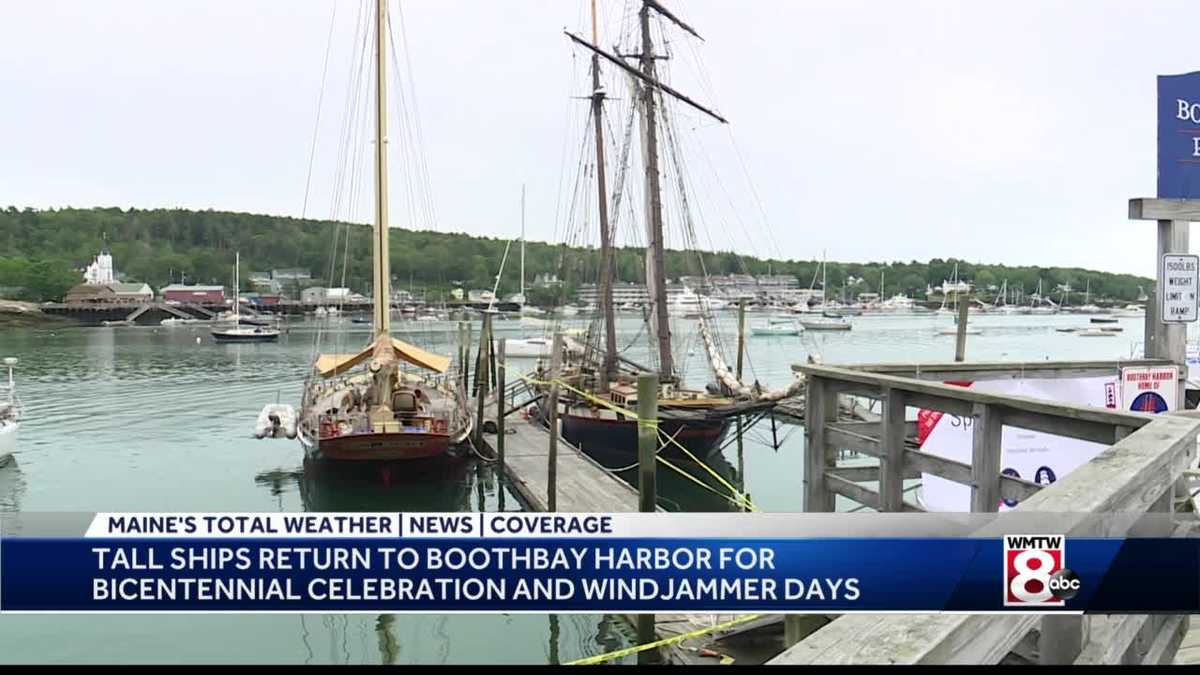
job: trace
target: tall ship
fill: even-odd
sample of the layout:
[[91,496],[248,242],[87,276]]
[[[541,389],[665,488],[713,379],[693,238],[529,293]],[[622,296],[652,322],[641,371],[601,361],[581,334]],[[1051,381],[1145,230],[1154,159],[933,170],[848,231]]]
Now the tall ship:
[[[669,300],[665,258],[665,224],[668,215],[682,231],[687,247],[700,255],[688,201],[674,115],[683,107],[708,121],[726,125],[726,119],[667,84],[659,75],[659,62],[668,55],[657,47],[654,31],[682,31],[698,39],[696,31],[656,0],[643,0],[627,36],[630,42],[614,53],[601,48],[595,0],[593,0],[591,39],[566,31],[573,44],[590,54],[591,94],[581,173],[590,179],[580,183],[572,203],[586,204],[586,213],[574,222],[598,225],[599,247],[597,278],[599,312],[580,341],[568,340],[557,377],[561,383],[558,416],[562,438],[586,451],[632,453],[637,447],[637,421],[630,414],[637,406],[636,377],[643,372],[658,373],[658,427],[666,454],[689,454],[701,460],[720,448],[734,419],[774,405],[774,399],[736,379],[717,351],[711,301],[687,290]],[[618,344],[613,291],[616,280],[614,242],[619,220],[624,212],[630,220],[641,216],[643,259],[648,302],[640,310],[642,321],[636,339],[639,361],[625,353],[636,346]],[[689,386],[684,379],[670,317],[677,315],[675,330],[686,316],[699,331],[718,381],[704,388]],[[608,96],[602,81],[602,62],[619,75],[619,86],[629,87],[629,117],[618,120],[616,128],[624,130],[623,139],[616,138],[615,187],[610,191],[606,141]],[[641,178],[639,195],[631,189],[629,158],[635,125],[640,132]],[[662,185],[666,178],[677,191],[668,202]],[[640,209],[630,206],[640,196]],[[664,204],[675,207],[665,215]]]
[[310,375],[304,384],[297,433],[308,458],[322,460],[373,461],[415,460],[459,456],[473,428],[463,384],[450,373],[450,359],[391,336],[388,195],[387,116],[388,11],[386,0],[376,0],[374,7],[374,136],[373,141],[375,190],[372,235],[372,285],[373,299],[372,336],[369,342],[353,353],[325,353],[316,355]]

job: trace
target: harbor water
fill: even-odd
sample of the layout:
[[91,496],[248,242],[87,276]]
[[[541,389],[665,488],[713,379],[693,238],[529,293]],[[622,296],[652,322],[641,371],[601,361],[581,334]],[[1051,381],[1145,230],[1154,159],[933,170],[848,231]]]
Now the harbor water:
[[[491,465],[474,461],[414,477],[396,468],[333,473],[305,463],[298,441],[253,439],[253,421],[264,403],[296,403],[320,333],[324,351],[352,352],[368,341],[371,327],[342,318],[288,322],[278,344],[214,344],[205,326],[9,328],[0,333],[0,356],[18,356],[18,389],[26,410],[15,464],[0,471],[0,519],[5,511],[424,511],[521,510],[520,501]],[[593,615],[329,615],[0,616],[0,663],[57,662],[246,663],[345,664],[558,663],[627,646],[631,637],[620,619]],[[953,318],[944,314],[854,316],[851,332],[807,331],[798,336],[747,336],[746,377],[775,388],[791,382],[791,366],[812,356],[826,363],[950,361],[954,354]],[[686,476],[660,469],[660,495],[667,510],[732,510],[721,480],[740,483],[761,510],[775,512],[802,510],[803,431],[797,426],[763,420],[746,432],[743,457],[738,457],[732,433],[722,455],[710,459],[711,471],[685,465]],[[972,315],[968,360],[1035,361],[1073,359],[1125,359],[1141,354],[1142,318],[1120,318],[1121,332],[1111,337],[1085,337],[1055,329],[1090,326],[1087,315],[1043,316]],[[702,387],[709,379],[707,359],[693,320],[676,319],[674,340],[687,384]],[[448,354],[456,353],[455,322],[396,322],[396,336]],[[651,362],[641,320],[631,315],[620,318],[617,338],[633,361]],[[531,337],[544,331],[515,319],[494,322],[496,337]],[[717,318],[727,359],[732,364],[737,320],[733,311]],[[766,315],[750,313],[747,325],[766,324]],[[510,362],[511,369],[532,369],[535,360]]]

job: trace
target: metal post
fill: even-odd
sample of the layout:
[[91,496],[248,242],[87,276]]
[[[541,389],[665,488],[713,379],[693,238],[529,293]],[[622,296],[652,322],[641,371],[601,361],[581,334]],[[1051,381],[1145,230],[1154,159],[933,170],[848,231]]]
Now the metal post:
[[501,468],[505,463],[505,426],[506,400],[505,396],[506,384],[506,339],[501,338],[498,342],[497,355],[497,389],[496,404],[497,408],[496,419],[497,436],[496,449]]
[[968,323],[969,309],[969,302],[963,302],[960,296],[958,310],[958,321],[956,337],[955,362],[961,362],[965,360],[966,338],[966,332]]
[[547,510],[555,513],[557,506],[557,457],[559,429],[558,410],[559,388],[558,382],[560,375],[562,355],[562,333],[555,333],[553,337],[550,372],[549,413],[548,417],[549,429],[548,468],[547,478],[548,482]]
[[[658,397],[659,379],[656,373],[643,373],[638,375],[637,388],[639,483],[639,512],[656,512],[656,453],[658,446],[657,424],[658,420]],[[637,621],[637,636],[639,644],[649,644],[655,640],[655,616],[651,614],[639,614]],[[639,663],[653,662],[656,655],[651,653],[655,650],[648,650],[639,654]]]

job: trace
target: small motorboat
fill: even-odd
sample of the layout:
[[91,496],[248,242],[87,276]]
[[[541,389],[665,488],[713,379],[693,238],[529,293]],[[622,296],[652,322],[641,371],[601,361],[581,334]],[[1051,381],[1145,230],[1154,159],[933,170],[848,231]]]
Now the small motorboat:
[[0,467],[7,455],[15,451],[22,412],[20,403],[16,395],[14,376],[14,370],[18,362],[17,357],[6,357],[3,362],[7,369],[7,388],[0,382]]
[[[983,331],[977,328],[967,328],[963,331],[965,335],[980,335]],[[944,329],[939,331],[939,335],[957,335],[959,331],[955,328],[953,329]]]
[[1097,324],[1112,324],[1118,322],[1118,318],[1106,317],[1090,317],[1090,323]]
[[851,331],[852,325],[843,319],[826,319],[820,319],[800,320],[799,323],[805,330],[814,331]]
[[[536,337],[534,338],[511,338],[505,339],[505,358],[550,358],[553,346],[551,337]],[[575,352],[576,350],[570,341],[565,341],[565,347],[568,352]]]
[[285,404],[267,404],[260,412],[255,423],[255,438],[283,438],[294,439],[297,435],[297,417],[293,406]]
[[1077,335],[1083,337],[1115,337],[1117,332],[1113,331],[1095,328],[1088,328],[1076,332]]
[[1099,328],[1101,331],[1115,333],[1122,332],[1123,328],[1119,326],[1107,326]]
[[1056,332],[1065,333],[1073,333],[1081,329],[1078,328],[1055,328]]
[[755,326],[751,328],[751,334],[758,336],[790,336],[799,335],[802,329],[798,324],[793,321],[787,324],[777,324],[773,323],[763,326]]
[[160,321],[160,325],[167,327],[182,325],[190,325],[202,323],[202,321],[194,318],[188,319],[177,317],[171,317]]
[[358,316],[351,319],[352,323],[359,324],[372,324],[372,317],[366,317]]

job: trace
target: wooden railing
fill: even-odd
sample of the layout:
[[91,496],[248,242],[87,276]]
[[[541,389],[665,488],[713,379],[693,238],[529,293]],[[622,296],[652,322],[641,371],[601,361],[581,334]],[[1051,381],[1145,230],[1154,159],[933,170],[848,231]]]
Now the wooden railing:
[[[903,480],[926,472],[970,487],[972,512],[994,512],[1001,498],[1019,500],[1018,511],[1054,513],[1056,533],[1071,536],[1175,535],[1168,517],[1139,524],[1134,518],[1097,519],[1090,513],[1170,514],[1191,499],[1176,499],[1185,470],[1195,462],[1200,418],[1188,415],[1149,415],[996,394],[914,378],[918,371],[937,379],[974,381],[997,378],[1113,375],[1119,365],[1161,365],[1157,362],[1068,362],[1025,368],[1007,364],[935,364],[931,366],[875,367],[898,374],[871,372],[865,367],[795,366],[807,376],[805,510],[830,512],[838,495],[879,511],[919,511],[920,507],[903,499]],[[772,664],[863,663],[1169,663],[1188,625],[1187,616],[889,615],[849,615],[838,618],[787,649]],[[1056,483],[1046,487],[1001,473],[1001,430],[1006,425],[1101,443],[1110,447]],[[919,451],[910,437],[906,414],[910,408],[924,408],[972,419],[973,443],[970,465]],[[877,423],[838,421],[838,396],[862,396],[879,401],[883,418]],[[847,448],[879,459],[877,466],[839,467],[839,451]],[[999,526],[991,523],[972,536],[999,537]]]

